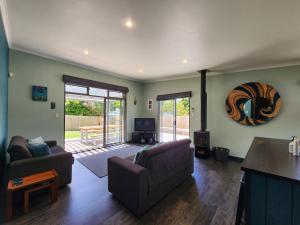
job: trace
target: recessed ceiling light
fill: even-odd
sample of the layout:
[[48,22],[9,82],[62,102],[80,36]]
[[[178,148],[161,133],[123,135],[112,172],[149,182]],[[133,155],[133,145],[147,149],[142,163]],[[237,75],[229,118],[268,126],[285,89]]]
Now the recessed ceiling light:
[[132,28],[133,24],[131,20],[127,20],[129,21],[126,21],[126,25],[128,28]]
[[128,29],[134,29],[136,25],[135,21],[131,18],[128,18],[123,21],[123,25]]
[[141,69],[139,69],[138,72],[141,73],[144,71]]
[[182,62],[183,64],[187,64],[188,63],[187,59],[183,59]]
[[90,54],[89,53],[87,49],[85,50],[84,51],[85,56],[86,55]]

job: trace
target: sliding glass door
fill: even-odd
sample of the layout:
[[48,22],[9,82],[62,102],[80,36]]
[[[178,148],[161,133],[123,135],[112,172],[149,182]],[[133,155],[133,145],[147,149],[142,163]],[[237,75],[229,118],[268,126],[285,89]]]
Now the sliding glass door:
[[176,135],[176,140],[179,140],[189,138],[190,128],[189,126],[190,122],[190,111],[189,113],[190,105],[190,99],[188,98],[178,98],[174,101],[176,101],[176,121],[175,119],[176,129],[175,133]]
[[80,142],[84,144],[88,144],[92,142],[94,146],[103,146],[104,142],[104,138],[103,134],[104,130],[104,98],[100,97],[89,96],[77,94],[65,94],[65,139],[71,146],[71,143],[75,144],[76,140],[80,140]]
[[173,141],[175,138],[175,120],[174,109],[175,103],[173,99],[172,100],[168,100],[160,101],[160,120],[159,118],[160,124],[160,141],[162,142],[166,142]]
[[107,128],[106,137],[106,144],[122,143],[124,140],[124,100],[118,99],[107,99],[107,103],[106,124],[106,130]]
[[66,84],[65,87],[65,146],[66,150],[74,153],[105,146],[111,144],[120,143],[124,142],[124,128],[126,95],[124,93],[105,89]]
[[159,132],[160,142],[166,142],[188,138],[189,138],[189,116],[190,100],[187,96],[186,98],[177,98],[159,101],[159,121],[160,127]]

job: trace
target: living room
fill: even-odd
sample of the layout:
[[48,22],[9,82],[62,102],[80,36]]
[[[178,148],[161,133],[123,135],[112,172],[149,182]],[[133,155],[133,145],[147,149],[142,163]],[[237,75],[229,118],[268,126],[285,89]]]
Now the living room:
[[[300,126],[297,122],[299,112],[298,101],[300,78],[299,31],[298,27],[300,3],[292,1],[281,2],[237,1],[222,3],[202,1],[173,2],[145,1],[58,1],[40,2],[36,0],[1,0],[0,53],[0,82],[1,222],[8,224],[252,224],[300,224],[296,211],[300,206],[297,201],[300,162],[297,157],[298,133]],[[42,156],[30,147],[42,140],[41,146],[46,146],[49,155]],[[29,149],[30,158],[11,153],[20,145]],[[28,179],[41,179],[41,172],[44,180],[27,184]],[[262,199],[261,208],[252,205]],[[281,193],[289,193],[291,197],[286,197]]]

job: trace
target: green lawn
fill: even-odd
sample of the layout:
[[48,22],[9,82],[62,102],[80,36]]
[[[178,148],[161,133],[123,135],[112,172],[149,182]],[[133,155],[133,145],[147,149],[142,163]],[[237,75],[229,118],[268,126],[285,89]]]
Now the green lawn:
[[65,139],[80,138],[80,131],[65,131]]

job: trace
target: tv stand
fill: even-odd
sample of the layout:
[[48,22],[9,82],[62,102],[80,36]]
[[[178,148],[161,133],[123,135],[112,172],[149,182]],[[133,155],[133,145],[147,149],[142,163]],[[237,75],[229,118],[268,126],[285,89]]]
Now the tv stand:
[[140,131],[136,131],[132,133],[132,142],[134,143],[145,144],[149,144],[154,145],[156,142],[156,132],[154,131],[146,131],[148,132]]

